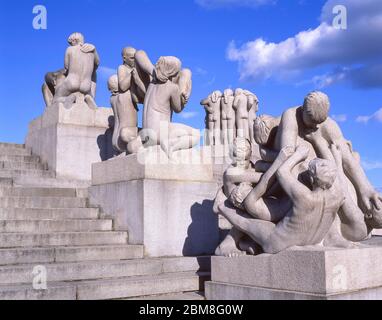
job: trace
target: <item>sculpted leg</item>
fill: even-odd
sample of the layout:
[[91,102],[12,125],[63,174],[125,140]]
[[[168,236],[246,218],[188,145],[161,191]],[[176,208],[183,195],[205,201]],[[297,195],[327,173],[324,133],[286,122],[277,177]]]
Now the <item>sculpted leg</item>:
[[42,91],[44,100],[47,107],[51,105],[53,102],[53,95],[49,88],[49,87],[45,82],[42,87]]
[[240,242],[244,235],[244,234],[235,228],[233,227],[229,233],[223,241],[218,247],[215,252],[216,257],[217,256],[222,256],[231,257],[236,256],[245,255],[244,249],[243,251],[238,249],[238,246]]
[[94,110],[97,109],[97,106],[95,101],[91,95],[86,95],[85,97],[85,101],[89,108]]
[[222,121],[222,140],[224,145],[227,145],[228,143],[228,137],[227,124],[227,120],[225,119],[223,120]]

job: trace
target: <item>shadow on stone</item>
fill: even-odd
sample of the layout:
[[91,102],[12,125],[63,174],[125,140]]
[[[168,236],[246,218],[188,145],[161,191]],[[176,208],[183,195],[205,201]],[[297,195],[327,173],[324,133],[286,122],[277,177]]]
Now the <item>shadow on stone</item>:
[[104,134],[98,136],[97,139],[97,144],[99,148],[99,153],[102,160],[103,161],[105,161],[109,159],[115,157],[116,153],[113,147],[112,142],[114,123],[114,117],[111,115],[108,119],[109,124],[109,128],[106,130]]
[[191,208],[191,217],[192,221],[188,229],[187,234],[183,248],[183,256],[191,256],[212,255],[219,243],[219,237],[218,216],[214,214],[212,210],[213,206],[213,200],[205,200],[201,203],[195,203]]

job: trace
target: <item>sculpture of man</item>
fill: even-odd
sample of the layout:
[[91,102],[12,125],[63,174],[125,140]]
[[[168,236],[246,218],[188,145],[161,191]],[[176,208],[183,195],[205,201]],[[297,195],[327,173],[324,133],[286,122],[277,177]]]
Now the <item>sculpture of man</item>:
[[55,72],[48,72],[45,76],[45,81],[42,87],[42,92],[46,107],[48,107],[53,104],[53,99],[55,95],[56,91],[56,88],[62,84],[66,77],[66,71],[65,69],[61,69]]
[[289,197],[293,205],[284,218],[276,224],[265,220],[252,219],[244,213],[232,207],[221,190],[216,199],[216,205],[220,214],[226,217],[237,229],[251,237],[255,243],[259,244],[265,253],[276,253],[293,246],[315,245],[322,242],[332,226],[338,211],[343,204],[345,199],[338,177],[338,171],[335,163],[329,160],[317,159],[311,161],[309,165],[309,172],[311,180],[311,189],[299,181],[292,172],[294,167],[307,159],[310,149],[303,147],[298,147],[295,153],[278,169],[277,176],[282,187]]
[[181,68],[181,62],[177,57],[168,56],[166,57],[160,57],[155,66],[153,73],[154,77],[148,88],[145,98],[144,105],[142,141],[144,140],[145,146],[154,145],[160,145],[162,149],[171,160],[173,152],[179,150],[192,148],[198,144],[200,140],[200,135],[199,131],[183,124],[175,123],[171,122],[173,112],[179,113],[182,112],[190,97],[192,84],[190,70]]
[[253,146],[256,142],[255,143],[254,133],[254,122],[257,116],[257,113],[259,109],[259,101],[256,95],[251,92],[247,90],[243,91],[246,96],[247,96],[248,110],[249,110],[248,114],[249,138]]
[[232,145],[234,140],[236,137],[235,111],[233,108],[234,94],[232,89],[226,89],[223,94],[221,101],[221,111],[222,131],[222,135],[223,145],[228,145],[226,144]]
[[239,137],[243,137],[249,139],[249,126],[248,122],[249,114],[249,109],[248,98],[243,89],[239,88],[235,90],[235,97],[233,105],[234,111],[235,109],[236,118],[236,122],[237,136]]
[[135,57],[137,50],[131,47],[125,47],[122,51],[123,64],[119,66],[117,78],[119,94],[115,108],[113,108],[115,120],[115,123],[113,135],[113,145],[116,150],[120,152],[128,151],[128,144],[137,138],[138,134],[138,103],[142,103],[146,93],[146,86],[140,78],[136,66]]
[[[323,92],[312,92],[306,96],[303,106],[292,108],[284,112],[281,120],[276,139],[276,143],[278,151],[285,146],[296,146],[297,139],[300,137],[310,142],[314,148],[318,157],[328,160],[333,161],[334,157],[329,147],[333,144],[339,147],[342,157],[344,170],[347,178],[350,182],[343,186],[345,191],[346,199],[345,203],[340,212],[342,234],[347,239],[353,241],[360,241],[365,239],[371,226],[381,228],[381,224],[376,222],[381,220],[382,198],[368,180],[357,158],[352,151],[349,145],[335,121],[328,117],[330,105],[329,98]],[[365,228],[365,220],[367,226],[370,228]],[[345,224],[350,227],[343,226]]]
[[94,100],[96,88],[96,71],[100,63],[98,54],[94,45],[85,43],[83,34],[78,33],[73,33],[68,40],[70,46],[67,50],[65,56],[65,61],[64,66],[67,76],[63,82],[57,87],[53,101],[53,103],[64,103],[65,107],[70,108],[76,101],[78,97],[75,95],[79,93],[84,96],[84,100],[90,108],[97,108],[96,104]]
[[207,128],[208,132],[209,141],[209,145],[221,145],[221,101],[222,93],[219,91],[215,91],[199,103],[204,106],[207,114],[208,124]]

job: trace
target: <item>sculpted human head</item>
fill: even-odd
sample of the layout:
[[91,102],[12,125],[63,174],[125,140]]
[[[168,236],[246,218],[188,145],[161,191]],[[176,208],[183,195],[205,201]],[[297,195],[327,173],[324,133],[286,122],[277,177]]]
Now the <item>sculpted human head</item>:
[[333,185],[337,177],[337,172],[338,172],[336,164],[332,161],[317,158],[313,160],[309,163],[309,167],[308,171],[310,175],[312,185],[314,190],[315,189],[319,188],[325,190],[330,189]]
[[306,127],[314,129],[320,124],[327,120],[329,113],[330,108],[330,104],[329,97],[322,92],[315,91],[308,94],[305,98],[304,103],[302,109],[302,119]]
[[223,96],[225,104],[226,103],[230,102],[229,101],[228,99],[234,95],[234,93],[232,89],[227,89],[225,90],[224,91]]
[[210,97],[212,102],[214,103],[218,102],[219,98],[223,97],[222,96],[222,92],[218,90],[216,91],[214,91],[211,95]]
[[72,34],[71,34],[68,39],[68,42],[71,46],[75,46],[84,44],[85,40],[83,35],[80,33],[76,32]]
[[235,165],[241,167],[246,167],[248,164],[252,154],[251,142],[248,139],[240,137],[238,137],[234,140],[233,145],[233,156]]
[[164,57],[160,57],[156,64],[155,69],[155,75],[157,80],[164,83],[168,81],[169,80],[171,81],[174,77],[178,76],[178,75],[181,70],[182,65],[180,60],[178,58],[171,56],[162,56]]
[[244,90],[240,88],[237,88],[235,91],[235,96],[236,96],[240,95],[244,93]]
[[135,59],[136,49],[132,47],[125,47],[124,49],[123,47],[122,53],[123,63],[133,68],[134,66],[135,68]]
[[254,138],[257,144],[261,145],[262,146],[266,146],[271,144],[276,134],[278,125],[277,124],[277,119],[271,116],[267,115],[262,115],[258,117],[257,117],[254,122]]
[[109,91],[113,94],[117,93],[119,90],[118,76],[116,75],[112,75],[108,80],[108,87]]

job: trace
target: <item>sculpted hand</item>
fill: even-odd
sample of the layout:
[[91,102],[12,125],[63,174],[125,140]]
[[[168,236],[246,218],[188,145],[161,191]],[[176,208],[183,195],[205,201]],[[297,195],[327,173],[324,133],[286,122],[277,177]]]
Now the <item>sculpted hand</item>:
[[371,189],[370,191],[363,194],[362,193],[361,199],[364,206],[369,212],[373,210],[377,210],[378,211],[382,209],[382,195],[381,195],[373,189]]

